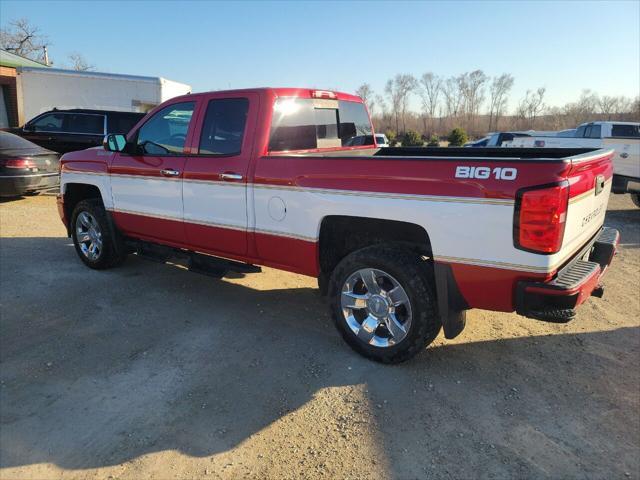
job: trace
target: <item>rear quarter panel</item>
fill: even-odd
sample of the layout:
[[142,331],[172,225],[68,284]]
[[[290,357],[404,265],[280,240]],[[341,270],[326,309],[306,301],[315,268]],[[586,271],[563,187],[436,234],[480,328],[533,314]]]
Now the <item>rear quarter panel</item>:
[[[554,259],[518,250],[513,246],[513,222],[515,193],[519,188],[563,180],[570,166],[567,162],[550,160],[526,161],[459,159],[404,159],[396,157],[340,157],[274,156],[258,158],[252,188],[255,208],[253,226],[256,232],[271,232],[275,235],[283,235],[316,245],[323,218],[330,215],[340,215],[404,221],[422,226],[429,234],[435,260],[500,268],[521,269],[526,272],[547,273]],[[457,166],[509,167],[518,169],[517,179],[511,181],[490,179],[483,180],[455,178]],[[283,257],[283,251],[256,237],[257,254],[273,261]],[[280,206],[282,219],[272,211],[276,204]]]

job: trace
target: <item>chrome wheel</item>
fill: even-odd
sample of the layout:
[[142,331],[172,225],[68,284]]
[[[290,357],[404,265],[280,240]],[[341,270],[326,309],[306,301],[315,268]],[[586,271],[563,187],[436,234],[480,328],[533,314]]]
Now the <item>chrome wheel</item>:
[[86,258],[92,261],[98,260],[102,252],[102,233],[99,225],[95,218],[90,213],[83,211],[77,216],[76,223],[76,238],[81,251]]
[[390,347],[402,341],[406,336],[411,325],[412,316],[410,300],[405,290],[395,278],[382,270],[366,268],[358,270],[348,277],[342,288],[341,299],[341,307],[344,320],[358,339],[366,344],[379,347]]

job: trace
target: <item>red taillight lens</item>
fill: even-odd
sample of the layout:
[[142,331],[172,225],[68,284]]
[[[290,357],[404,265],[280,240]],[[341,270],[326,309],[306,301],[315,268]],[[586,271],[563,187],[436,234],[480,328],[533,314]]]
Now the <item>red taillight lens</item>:
[[30,159],[16,158],[11,158],[13,159],[7,159],[4,163],[5,168],[27,169],[33,168],[37,165]]
[[529,189],[519,192],[516,204],[516,213],[514,235],[514,240],[517,248],[536,252],[549,254],[558,252],[562,244],[566,220],[569,189],[567,181],[562,184],[533,189]]

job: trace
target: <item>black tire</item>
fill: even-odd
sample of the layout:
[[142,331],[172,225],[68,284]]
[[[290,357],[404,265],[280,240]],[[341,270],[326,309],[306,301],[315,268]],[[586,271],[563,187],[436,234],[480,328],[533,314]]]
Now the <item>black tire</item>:
[[[433,276],[433,269],[430,263],[422,259],[419,255],[404,248],[391,245],[375,245],[351,253],[338,264],[331,277],[329,291],[333,320],[343,338],[355,351],[368,358],[383,363],[399,363],[410,359],[433,341],[440,332],[441,322],[438,313]],[[361,341],[348,325],[342,312],[341,297],[343,285],[352,274],[363,268],[371,268],[381,270],[393,276],[406,292],[411,306],[412,321],[405,338],[395,345],[384,347],[374,346]]]
[[[79,202],[74,209],[71,218],[71,234],[76,251],[78,255],[85,265],[93,269],[101,270],[114,267],[122,263],[127,258],[127,252],[121,235],[108,217],[103,205],[99,199],[88,199]],[[78,238],[78,218],[83,212],[87,213],[94,219],[101,233],[102,246],[96,258],[89,258],[83,251]]]
[[631,198],[633,202],[636,206],[640,208],[640,194],[636,194],[631,194]]

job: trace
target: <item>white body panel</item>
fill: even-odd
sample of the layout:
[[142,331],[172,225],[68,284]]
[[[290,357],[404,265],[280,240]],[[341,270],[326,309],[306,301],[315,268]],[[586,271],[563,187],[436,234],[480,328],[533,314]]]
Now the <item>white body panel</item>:
[[246,196],[247,186],[243,183],[183,181],[184,221],[189,222],[242,230],[247,230],[248,225]]
[[111,175],[111,188],[113,199],[113,208],[121,212],[138,214],[181,221],[183,220],[182,189],[183,185],[181,179],[168,179],[156,177],[148,177],[121,175]]
[[46,68],[23,67],[18,69],[17,81],[18,85],[18,100],[21,124],[41,113],[56,108],[60,109],[83,108],[135,112],[145,112],[151,107],[179,95],[189,93],[192,88],[188,85],[160,78],[77,71]]
[[[148,177],[133,178],[125,175],[73,174],[62,172],[62,192],[68,182],[80,182],[98,185],[102,193],[110,180],[116,204],[111,201],[107,208],[148,216],[239,230],[253,231],[314,242],[318,241],[319,231],[323,218],[330,215],[342,215],[404,221],[422,226],[429,234],[435,260],[539,273],[553,272],[573,255],[602,226],[611,185],[609,181],[597,197],[592,190],[570,200],[563,245],[559,254],[541,255],[515,249],[513,242],[514,200],[498,199],[391,194],[250,184],[233,184],[221,182],[187,181]],[[244,199],[247,190],[253,202],[249,206]],[[184,206],[175,200],[184,192]]]
[[603,148],[615,148],[615,153],[613,158],[614,174],[626,176],[640,179],[640,139],[635,140],[631,139],[605,138],[603,141]]

